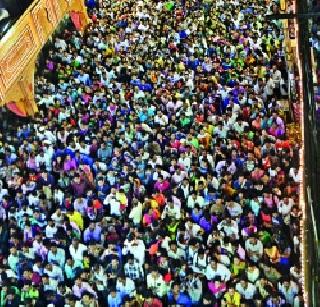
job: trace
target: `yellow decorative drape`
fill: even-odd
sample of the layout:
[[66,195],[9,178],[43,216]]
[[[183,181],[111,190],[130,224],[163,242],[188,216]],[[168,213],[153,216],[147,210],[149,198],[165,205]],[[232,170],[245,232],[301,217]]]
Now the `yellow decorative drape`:
[[90,21],[83,0],[35,0],[34,2],[0,41],[0,106],[5,104],[14,102],[21,111],[31,116],[35,114],[38,110],[34,99],[34,76],[35,64],[39,53],[59,24],[64,17],[72,12],[78,13],[81,19],[81,32]]

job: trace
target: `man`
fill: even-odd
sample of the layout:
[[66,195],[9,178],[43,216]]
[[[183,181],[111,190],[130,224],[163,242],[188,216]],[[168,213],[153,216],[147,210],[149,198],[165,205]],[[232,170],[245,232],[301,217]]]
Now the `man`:
[[172,286],[172,290],[168,293],[167,297],[167,301],[169,305],[173,304],[174,305],[181,305],[187,307],[191,307],[192,305],[191,299],[185,294],[181,291],[180,290],[180,285],[178,282],[174,282]]
[[84,253],[89,248],[85,245],[81,243],[79,243],[79,239],[75,238],[74,238],[72,242],[72,244],[69,248],[70,254],[72,258],[76,261],[78,260],[78,261],[82,262]]
[[251,283],[247,281],[249,280],[243,279],[238,283],[236,284],[236,288],[235,288],[241,295],[245,300],[251,302],[249,301],[253,300],[254,296],[256,293],[256,287]]
[[206,276],[208,280],[214,280],[218,275],[221,279],[221,281],[226,282],[230,280],[231,274],[230,270],[224,265],[220,263],[219,263],[215,260],[213,260],[206,270]]
[[194,272],[201,274],[205,274],[208,264],[208,257],[204,250],[205,249],[200,248],[197,253],[194,254],[193,260],[193,264],[192,268]]
[[261,258],[263,254],[263,247],[262,242],[255,237],[252,237],[248,239],[247,240],[245,243],[245,248],[247,252],[250,259],[254,262],[258,262]]
[[287,279],[282,282],[284,283],[279,283],[279,290],[286,300],[286,303],[292,305],[290,306],[295,306],[294,302],[296,301],[295,299],[298,294],[298,288],[297,284],[293,281],[291,281],[288,279]]
[[97,306],[97,302],[95,300],[93,296],[90,292],[86,291],[85,290],[82,294],[82,298],[81,300],[76,302],[75,307],[92,307]]
[[128,277],[124,276],[126,275],[121,275],[117,278],[116,287],[117,290],[120,294],[122,299],[127,298],[125,297],[130,297],[130,298],[134,297],[136,293],[135,288],[135,284],[133,280]]
[[233,285],[230,285],[229,288],[222,301],[222,306],[232,307],[236,307],[240,306],[240,304],[241,296],[239,292],[235,291],[235,289]]
[[122,303],[122,299],[120,293],[116,291],[116,288],[111,288],[110,293],[107,298],[107,306],[112,307],[120,307]]
[[60,267],[61,268],[63,268],[65,264],[65,252],[62,248],[58,248],[56,243],[51,243],[50,249],[48,253],[48,263],[56,262]]
[[5,306],[8,307],[19,307],[20,305],[20,300],[14,289],[10,289],[6,294]]
[[135,260],[133,255],[129,255],[128,257],[128,261],[124,266],[124,272],[126,277],[128,277],[133,280],[136,281],[142,280],[144,273],[141,265],[136,261]]
[[147,275],[147,285],[148,289],[150,289],[154,295],[160,297],[160,298],[164,296],[166,292],[166,286],[162,277],[158,271],[156,267],[153,267],[151,271],[152,272]]
[[162,307],[163,305],[161,301],[157,298],[153,297],[152,292],[148,291],[144,297],[145,301],[144,299],[143,307]]
[[85,229],[84,234],[84,243],[95,242],[100,242],[101,240],[101,236],[102,230],[100,226],[92,222],[89,225],[89,227]]

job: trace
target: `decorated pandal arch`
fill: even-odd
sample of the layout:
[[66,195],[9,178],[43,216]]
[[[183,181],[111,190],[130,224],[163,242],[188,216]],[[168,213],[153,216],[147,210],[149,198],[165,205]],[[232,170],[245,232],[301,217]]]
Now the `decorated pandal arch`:
[[50,38],[61,22],[69,14],[78,31],[83,31],[89,20],[84,2],[79,0],[35,0],[31,5],[0,41],[0,106],[4,105],[18,116],[33,116],[38,110],[37,106],[34,99],[34,76],[38,56],[42,48]]

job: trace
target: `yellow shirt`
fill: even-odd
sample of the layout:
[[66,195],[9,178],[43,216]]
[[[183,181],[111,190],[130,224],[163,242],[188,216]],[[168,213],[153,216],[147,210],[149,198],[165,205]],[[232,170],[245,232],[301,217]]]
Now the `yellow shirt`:
[[195,179],[195,191],[198,191],[198,185],[199,181],[202,181],[204,187],[208,186],[207,185],[207,182],[205,178],[202,176],[198,179]]
[[240,306],[240,302],[241,296],[239,292],[235,291],[233,296],[230,295],[228,291],[224,296],[224,298],[226,302],[226,306],[230,307],[239,306]]
[[114,54],[114,49],[109,47],[109,49],[108,47],[105,51],[105,55],[108,56],[113,56]]
[[120,204],[127,205],[127,199],[125,194],[123,193],[117,193],[116,198],[117,196],[117,200],[119,200]]
[[72,214],[68,214],[67,216],[69,217],[70,221],[70,222],[74,222],[80,229],[81,230],[83,230],[84,225],[83,224],[83,219],[80,213],[76,211]]
[[154,209],[158,209],[159,206],[158,205],[157,201],[155,199],[151,199],[150,201],[151,203],[151,207]]
[[185,71],[185,66],[183,62],[181,62],[177,65],[178,71],[181,71],[179,72],[184,71]]
[[158,63],[160,67],[162,67],[164,63],[162,57],[159,57],[156,61],[156,63]]

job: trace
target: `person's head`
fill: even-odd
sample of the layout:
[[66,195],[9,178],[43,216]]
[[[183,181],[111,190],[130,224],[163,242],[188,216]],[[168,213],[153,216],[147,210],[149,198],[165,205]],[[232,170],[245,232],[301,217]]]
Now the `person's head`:
[[247,279],[243,278],[245,279],[241,279],[240,282],[241,286],[244,288],[246,288],[248,284],[248,283]]
[[57,250],[57,245],[54,241],[52,244],[51,242],[51,248],[50,246],[51,251],[55,253]]
[[76,298],[72,295],[66,295],[65,298],[65,305],[72,307],[74,307],[76,303]]
[[289,288],[290,286],[290,280],[289,279],[285,279],[283,282],[283,286],[286,288]]
[[133,255],[129,255],[128,259],[128,263],[131,265],[135,264],[134,263],[134,256]]
[[126,282],[126,276],[124,274],[120,274],[118,277],[118,281],[123,284],[127,283]]
[[250,243],[254,245],[258,244],[257,243],[257,238],[255,237],[251,237],[250,239]]
[[7,300],[10,301],[14,300],[15,298],[15,293],[14,289],[10,289],[7,293]]
[[234,285],[230,285],[228,291],[229,294],[233,296],[235,293],[235,289]]
[[178,295],[180,292],[180,284],[178,282],[174,282],[172,286],[172,291],[174,295]]
[[217,269],[217,263],[216,259],[214,259],[210,262],[212,263],[210,264],[212,269],[215,270]]
[[153,268],[152,266],[151,272],[151,276],[155,278],[158,276],[158,270],[156,266],[154,266]]
[[85,305],[89,305],[90,304],[91,296],[90,292],[86,291],[85,290],[82,294],[82,300]]
[[114,298],[117,296],[117,291],[115,287],[112,287],[110,291],[110,295]]
[[64,282],[59,282],[58,285],[58,290],[61,294],[65,294],[66,290],[66,286],[65,286]]
[[79,239],[78,238],[74,238],[73,237],[72,244],[76,249],[78,247],[79,243]]

